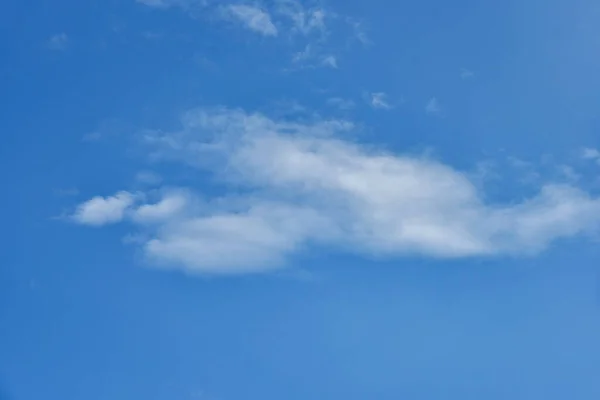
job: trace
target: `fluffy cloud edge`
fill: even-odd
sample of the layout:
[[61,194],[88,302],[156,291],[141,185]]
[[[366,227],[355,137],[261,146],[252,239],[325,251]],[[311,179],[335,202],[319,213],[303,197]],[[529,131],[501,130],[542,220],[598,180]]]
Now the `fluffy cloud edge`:
[[150,261],[199,273],[224,274],[259,272],[283,266],[294,255],[313,245],[324,246],[357,253],[394,257],[417,254],[438,258],[532,254],[540,253],[556,240],[596,231],[600,223],[600,200],[573,185],[547,183],[535,197],[511,205],[485,202],[485,195],[472,183],[467,174],[432,159],[377,151],[346,139],[341,134],[354,126],[344,120],[321,120],[306,122],[274,120],[260,114],[225,108],[199,108],[185,114],[180,131],[147,135],[142,139],[153,155],[214,172],[227,171],[220,178],[234,186],[242,185],[248,192],[232,201],[228,197],[209,199],[210,206],[201,200],[200,191],[190,188],[166,192],[155,203],[144,202],[144,196],[122,191],[113,196],[92,198],[78,207],[72,217],[78,223],[95,226],[126,220],[144,232],[148,239],[141,245]]
[[96,226],[101,226],[120,222],[124,219],[126,212],[135,202],[135,195],[126,191],[120,191],[114,195],[105,197],[99,196],[94,197],[79,205],[71,217],[73,221],[83,225]]

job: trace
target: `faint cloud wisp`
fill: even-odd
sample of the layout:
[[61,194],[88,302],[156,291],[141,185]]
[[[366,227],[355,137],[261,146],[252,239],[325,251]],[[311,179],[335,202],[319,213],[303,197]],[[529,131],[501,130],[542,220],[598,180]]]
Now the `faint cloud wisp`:
[[460,73],[460,77],[465,80],[468,79],[473,78],[475,74],[474,73],[474,72],[465,68],[461,68]]
[[326,103],[330,106],[335,107],[341,110],[349,110],[354,108],[356,104],[351,100],[338,97],[332,97],[328,99],[327,99]]
[[232,4],[224,7],[224,13],[234,19],[239,21],[248,29],[264,36],[278,36],[278,30],[272,21],[271,17],[267,11],[257,7],[243,4]]
[[69,42],[69,38],[66,33],[61,33],[59,34],[54,35],[48,40],[47,45],[48,49],[58,51],[62,51],[67,49]]
[[392,106],[389,102],[387,96],[384,92],[374,92],[376,93],[371,93],[370,98],[370,104],[373,108],[378,109],[383,109],[388,110],[392,108]]
[[427,114],[434,115],[440,115],[440,114],[442,110],[439,101],[434,97],[430,99],[429,99],[425,107],[425,110]]
[[600,165],[600,151],[594,148],[584,148],[581,153],[581,157],[585,160],[589,160],[594,161]]

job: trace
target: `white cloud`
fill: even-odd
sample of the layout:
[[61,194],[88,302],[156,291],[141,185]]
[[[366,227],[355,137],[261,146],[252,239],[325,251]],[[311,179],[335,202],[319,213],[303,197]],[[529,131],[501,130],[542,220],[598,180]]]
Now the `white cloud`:
[[[182,268],[195,273],[248,273],[282,266],[290,256],[314,244],[336,247],[348,251],[392,257],[413,254],[441,257],[490,256],[500,254],[534,254],[545,249],[555,240],[595,231],[600,225],[600,200],[571,185],[545,184],[538,195],[523,201],[500,204],[486,201],[486,196],[469,178],[469,174],[427,158],[393,154],[374,150],[340,138],[338,134],[351,128],[351,123],[335,120],[300,123],[273,120],[262,115],[227,109],[198,109],[185,114],[182,131],[145,137],[146,145],[151,146],[155,155],[213,171],[226,183],[244,188],[246,194],[233,198],[215,198],[199,208],[190,205],[199,198],[190,191],[186,201],[176,200],[168,193],[156,204],[139,206],[126,215],[149,231],[143,247],[148,258],[156,263]],[[79,218],[89,222],[119,221],[123,216],[123,210],[131,205],[131,195],[125,196],[125,201],[109,200],[123,198],[122,193],[110,199],[96,198],[82,205],[76,215],[99,215],[104,217]]]
[[441,110],[441,107],[437,98],[433,97],[434,98],[429,99],[425,107],[425,111],[429,114],[440,114]]
[[337,58],[333,55],[329,54],[325,55],[322,54],[322,49],[312,44],[307,44],[302,51],[297,52],[293,55],[292,62],[300,68],[308,68],[327,67],[337,69],[338,65]]
[[582,151],[582,158],[589,160],[593,160],[600,159],[600,151],[594,148],[584,148]]
[[145,223],[153,223],[160,222],[174,218],[184,211],[184,210],[189,204],[189,198],[183,193],[169,193],[163,197],[160,201],[154,204],[144,204],[140,206],[133,212],[132,217],[136,222]]
[[54,35],[48,40],[47,44],[48,48],[52,50],[65,50],[67,47],[69,42],[69,38],[66,33],[61,33],[59,34]]
[[265,36],[278,36],[278,31],[275,25],[274,25],[268,12],[257,7],[243,4],[232,4],[224,7],[225,13],[242,23],[246,28]]
[[146,254],[158,262],[181,266],[194,272],[223,274],[232,273],[243,273],[281,267],[289,254],[300,249],[309,238],[322,230],[325,223],[322,216],[312,209],[305,209],[275,202],[259,201],[254,204],[250,201],[246,210],[239,212],[223,212],[210,215],[194,217],[172,224],[165,225],[158,234],[145,245]]
[[303,50],[295,53],[292,60],[294,63],[298,63],[303,62],[311,58],[313,53],[313,52],[312,48],[310,44],[307,44]]
[[382,92],[374,92],[376,93],[371,93],[370,103],[373,108],[380,109],[391,109],[392,107],[387,98],[386,94]]
[[[318,43],[322,44],[326,42],[332,30],[347,30],[348,26],[352,29],[352,36],[364,44],[369,42],[361,23],[354,18],[341,16],[333,11],[317,6],[310,7],[306,6],[304,1],[292,0],[274,0],[267,2],[250,2],[239,0],[222,1],[218,0],[135,0],[140,4],[157,9],[180,8],[187,12],[193,17],[209,16],[218,20],[235,20],[242,23],[246,28],[266,36],[278,36],[282,34],[290,34],[296,37],[300,36],[306,42]],[[343,22],[332,28],[328,27],[328,21],[334,21]]]
[[277,0],[277,12],[282,15],[290,19],[293,27],[293,31],[306,35],[314,33],[324,34],[327,29],[325,20],[328,14],[322,8],[318,8],[307,10],[299,1],[291,0]]
[[361,22],[357,21],[352,18],[346,18],[346,19],[353,29],[355,38],[364,45],[368,45],[372,43],[371,42],[368,37],[365,31]]
[[134,204],[134,195],[128,192],[122,191],[111,197],[95,197],[79,205],[72,217],[74,221],[81,224],[95,226],[100,226],[121,221],[124,217],[126,210]]
[[338,67],[337,60],[335,56],[329,55],[327,56],[325,56],[322,61],[323,65],[332,68],[337,69]]
[[[307,7],[304,1],[290,0],[275,0],[267,2],[250,2],[239,0],[219,1],[215,0],[135,0],[139,3],[157,9],[180,8],[194,18],[233,23],[266,37],[284,37],[287,45],[293,48],[293,67],[284,69],[288,71],[307,68],[312,69],[323,67],[338,69],[339,55],[348,45],[347,37],[340,42],[340,35],[353,36],[364,44],[368,41],[360,23],[351,18],[341,16],[330,10],[319,7]],[[341,23],[328,25],[330,21]],[[348,33],[348,26],[352,31]]]
[[584,160],[588,160],[593,161],[597,164],[600,165],[600,152],[598,149],[594,148],[584,148],[582,151],[581,155]]

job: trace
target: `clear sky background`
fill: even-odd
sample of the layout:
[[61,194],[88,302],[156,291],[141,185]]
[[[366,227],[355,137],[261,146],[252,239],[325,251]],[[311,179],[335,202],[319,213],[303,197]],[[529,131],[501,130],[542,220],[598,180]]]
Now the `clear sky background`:
[[461,399],[600,399],[600,293],[598,287],[600,205],[600,3],[592,0],[424,1],[185,0],[10,0],[0,3],[0,217],[0,400],[22,400]]

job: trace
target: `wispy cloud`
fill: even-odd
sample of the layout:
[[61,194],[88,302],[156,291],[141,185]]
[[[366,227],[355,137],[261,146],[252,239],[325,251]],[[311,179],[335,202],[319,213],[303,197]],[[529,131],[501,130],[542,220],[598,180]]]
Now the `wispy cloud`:
[[161,183],[162,182],[162,178],[159,174],[149,171],[141,171],[136,174],[135,179],[137,182],[142,184],[149,185],[157,185]]
[[600,166],[600,152],[598,149],[594,148],[585,148],[582,150],[581,157],[585,160],[595,162],[596,164]]
[[99,141],[102,137],[102,133],[98,131],[94,131],[94,132],[87,133],[83,135],[82,140],[82,141],[87,142],[92,142]]
[[141,35],[142,37],[149,40],[155,40],[163,38],[164,36],[162,33],[150,31],[145,31],[141,33]]
[[353,32],[353,38],[354,38],[364,45],[370,45],[371,43],[370,39],[369,39],[364,26],[363,22],[351,17],[344,17],[345,21],[351,28]]
[[275,18],[288,32],[299,33],[305,36],[315,33],[324,34],[326,30],[325,20],[328,14],[323,8],[313,8],[307,9],[302,2],[294,0],[276,0],[263,4],[235,0],[229,1],[207,0],[136,0],[136,2],[152,8],[163,9],[178,7],[186,10],[191,13],[198,9],[202,9],[204,13],[212,14],[216,12],[217,17],[229,19],[233,18],[241,22],[249,29],[266,36],[276,36],[279,32]]
[[292,62],[296,67],[301,69],[310,68],[326,67],[336,69],[338,68],[338,62],[336,57],[331,54],[323,55],[321,49],[317,45],[307,44],[304,49],[295,53],[292,58]]
[[317,6],[308,8],[303,1],[291,0],[275,0],[263,3],[247,2],[236,0],[229,1],[191,0],[135,0],[140,4],[157,9],[180,8],[195,18],[207,17],[207,20],[235,23],[262,36],[274,38],[279,37],[284,37],[287,45],[294,49],[292,60],[293,67],[284,69],[289,70],[324,67],[337,69],[339,65],[338,53],[346,47],[347,43],[338,41],[340,36],[331,34],[347,31],[344,35],[348,35],[348,26],[353,31],[349,34],[364,43],[368,42],[361,24],[352,18],[341,16],[330,10]]
[[323,57],[322,62],[323,65],[328,67],[336,69],[338,68],[337,59],[336,57],[332,55],[328,55],[328,56]]
[[588,160],[592,160],[598,162],[600,165],[600,151],[594,148],[584,148],[582,151],[581,155],[583,159]]
[[525,161],[517,157],[512,156],[508,156],[506,159],[507,164],[512,168],[518,171],[518,179],[519,183],[524,184],[530,185],[534,184],[538,182],[542,179],[542,175],[540,172],[532,162]]
[[47,47],[51,50],[61,51],[66,49],[68,46],[69,42],[69,38],[67,34],[65,33],[54,34],[47,42]]
[[576,182],[580,180],[581,179],[581,175],[575,171],[575,170],[572,166],[566,165],[559,165],[556,167],[560,176],[564,178],[566,180],[570,182]]
[[370,103],[373,108],[378,109],[390,109],[393,107],[392,106],[389,102],[388,98],[386,94],[382,92],[376,92],[370,94]]
[[347,46],[347,36],[344,43],[335,42],[334,38],[339,40],[339,32],[347,32],[343,35],[348,36],[347,27],[351,28],[350,38],[356,38],[365,45],[368,41],[361,24],[352,18],[341,16],[333,11],[322,7],[306,7],[301,1],[293,0],[276,0],[272,14],[277,16],[281,26],[291,34],[292,42],[304,42],[304,49],[294,54],[293,62],[302,68],[315,68],[319,66],[338,68],[339,58],[334,54],[339,54],[341,49]]
[[110,198],[97,197],[81,205],[74,214],[74,220],[84,224],[99,225],[126,219],[145,232],[142,248],[149,260],[167,266],[179,267],[195,273],[244,273],[262,271],[282,266],[293,255],[314,244],[337,247],[347,251],[393,257],[409,254],[421,254],[433,257],[493,256],[499,254],[533,254],[543,250],[555,240],[593,231],[600,227],[600,200],[569,184],[544,184],[538,194],[528,199],[502,204],[490,203],[483,192],[469,179],[469,175],[432,159],[374,150],[341,138],[353,125],[343,120],[318,120],[311,123],[274,120],[263,115],[222,108],[203,108],[189,111],[182,120],[183,128],[177,132],[146,135],[143,140],[155,157],[179,161],[197,168],[212,171],[225,182],[238,187],[243,185],[247,194],[204,200],[190,188],[179,192],[166,191],[154,202],[134,202],[135,194],[122,192]]
[[209,2],[208,0],[136,0],[137,3],[142,4],[149,7],[167,9],[165,8],[176,7],[187,8],[193,6],[207,6]]
[[268,12],[258,7],[242,4],[232,4],[224,7],[225,14],[240,22],[248,29],[265,36],[278,36],[278,30],[272,21],[271,17]]
[[119,119],[114,118],[110,118],[101,121],[95,128],[95,129],[86,133],[82,135],[81,140],[84,142],[97,142],[111,138],[121,136],[129,132],[133,128],[130,124]]
[[442,111],[441,106],[437,98],[433,97],[434,98],[429,99],[425,107],[425,111],[429,114],[435,115],[439,115]]
[[282,99],[275,101],[268,105],[268,110],[274,115],[278,117],[296,117],[312,113],[308,108],[297,101],[292,99],[286,98],[282,98]]
[[465,68],[461,68],[460,73],[460,77],[463,79],[469,79],[473,77],[474,77],[474,72]]
[[306,61],[313,57],[313,52],[312,48],[310,44],[307,44],[303,50],[297,52],[293,55],[292,62],[295,63],[301,63]]
[[163,8],[167,8],[175,4],[176,3],[172,0],[136,0],[136,2],[150,7]]
[[351,100],[338,97],[332,97],[328,99],[327,99],[326,103],[330,106],[336,107],[337,108],[341,110],[349,110],[355,107],[356,104]]
[[309,35],[313,33],[324,34],[327,29],[325,20],[326,20],[327,15],[326,11],[321,8],[310,9],[306,9],[301,2],[293,0],[278,0],[276,3],[276,12],[281,15],[291,20],[292,24],[292,30],[303,35]]

